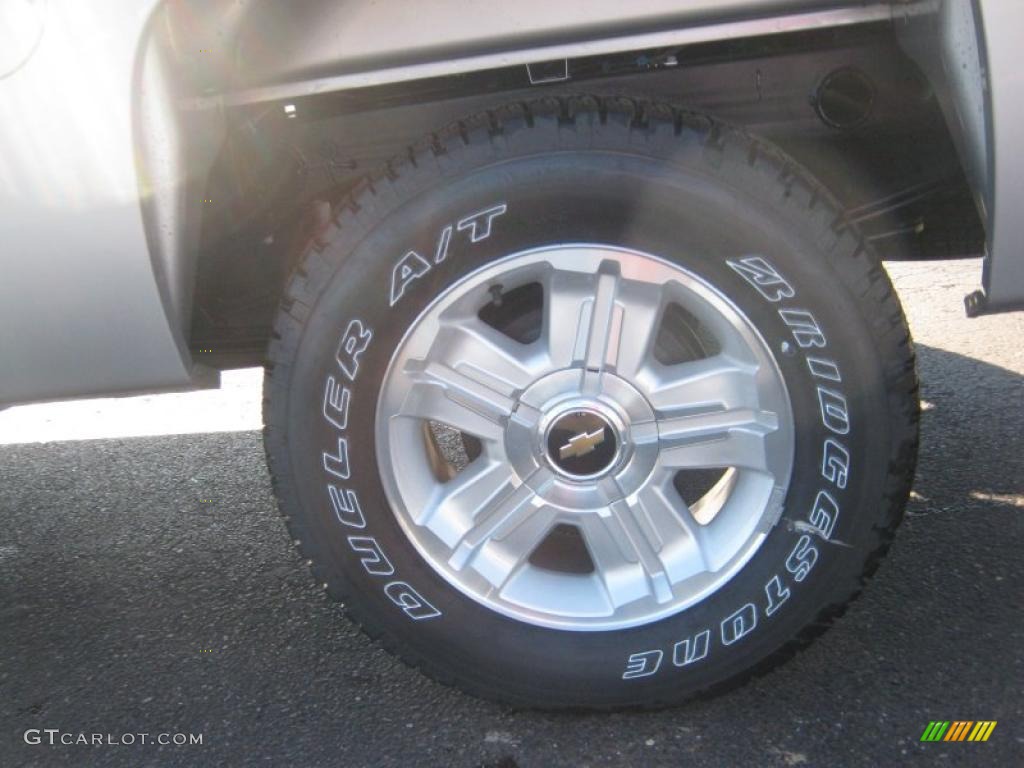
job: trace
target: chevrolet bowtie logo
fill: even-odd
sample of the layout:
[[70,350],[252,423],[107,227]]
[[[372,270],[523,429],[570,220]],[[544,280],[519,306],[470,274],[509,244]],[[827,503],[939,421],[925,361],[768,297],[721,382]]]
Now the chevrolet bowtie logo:
[[605,432],[604,427],[600,427],[592,432],[584,432],[570,438],[568,443],[560,447],[559,452],[560,459],[566,459],[572,457],[580,457],[592,451],[605,440]]

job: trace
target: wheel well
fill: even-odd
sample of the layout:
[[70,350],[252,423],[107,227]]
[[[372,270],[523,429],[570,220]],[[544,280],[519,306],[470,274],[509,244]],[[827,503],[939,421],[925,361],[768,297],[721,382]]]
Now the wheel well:
[[283,283],[300,252],[344,193],[417,141],[463,117],[518,100],[585,93],[670,103],[742,126],[781,147],[831,190],[884,258],[931,259],[979,254],[984,242],[983,227],[932,87],[915,64],[904,54],[889,24],[864,25],[577,59],[566,63],[566,81],[534,86],[523,66],[226,108],[226,139],[208,177],[196,275],[190,346],[209,364],[224,367],[260,363]]

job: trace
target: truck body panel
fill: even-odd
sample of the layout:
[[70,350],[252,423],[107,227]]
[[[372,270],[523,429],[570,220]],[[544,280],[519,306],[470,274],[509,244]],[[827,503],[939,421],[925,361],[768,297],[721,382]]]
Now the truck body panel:
[[[0,405],[76,396],[167,390],[216,385],[217,373],[196,363],[187,349],[203,178],[212,163],[221,129],[219,116],[230,104],[270,103],[332,91],[661,46],[865,23],[890,23],[913,13],[937,13],[942,4],[874,4],[787,0],[599,2],[484,4],[455,0],[428,0],[407,14],[378,2],[194,3],[167,5],[155,0],[85,4],[72,0],[49,0],[38,38],[0,80]],[[1007,0],[978,0],[985,40],[976,40],[980,67],[950,78],[963,141],[961,153],[988,221],[984,309],[1024,307],[1024,219],[1015,213],[1023,206],[1024,76],[1015,64],[1018,31],[1024,26],[1024,8]],[[182,89],[175,67],[189,61],[193,77],[197,60],[205,70],[201,89]],[[943,62],[956,61],[965,32],[936,41]],[[160,34],[181,57],[176,61],[153,53],[151,42]],[[0,31],[0,46],[15,39],[35,33],[27,26]]]

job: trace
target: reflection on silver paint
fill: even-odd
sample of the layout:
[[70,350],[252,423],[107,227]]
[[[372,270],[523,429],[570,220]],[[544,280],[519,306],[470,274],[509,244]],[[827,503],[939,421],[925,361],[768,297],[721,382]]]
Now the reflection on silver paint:
[[42,36],[45,24],[46,8],[46,0],[0,0],[0,79],[12,74],[26,62],[36,50]]
[[132,127],[133,81],[137,47],[156,0],[112,0],[91,4],[80,0],[50,0],[46,29],[33,56],[18,71],[0,81],[0,352],[0,404],[78,395],[188,387],[193,381],[181,332],[169,322],[150,258],[140,208]]

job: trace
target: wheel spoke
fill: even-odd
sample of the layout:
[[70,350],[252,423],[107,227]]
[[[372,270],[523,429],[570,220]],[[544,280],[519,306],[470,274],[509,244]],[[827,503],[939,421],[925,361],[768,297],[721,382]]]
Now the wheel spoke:
[[558,511],[551,506],[543,505],[535,509],[528,517],[494,540],[493,553],[486,547],[487,567],[482,566],[479,559],[474,565],[491,583],[499,591],[517,571],[528,565],[529,559],[551,531],[559,517]]
[[709,569],[708,559],[704,549],[703,531],[686,504],[672,488],[652,486],[643,490],[638,496],[638,504],[661,543],[659,554],[672,584]]
[[622,308],[615,301],[619,279],[617,275],[607,271],[591,275],[562,271],[554,271],[546,277],[544,337],[553,366],[562,368],[580,364],[586,370],[601,371],[608,365],[614,365],[618,353],[621,330]]
[[584,517],[581,526],[592,560],[613,605],[619,606],[651,594],[659,604],[671,600],[673,595],[670,579],[660,555],[664,542],[648,515],[645,503],[639,500],[631,502],[619,500],[597,513]]
[[668,416],[686,412],[755,407],[758,402],[757,366],[740,362],[724,355],[717,355],[712,357],[670,366],[651,366],[641,374],[647,385],[650,402],[658,413]]
[[[476,510],[470,527],[461,537],[450,556],[449,565],[459,571],[470,565],[497,587],[501,587],[518,565],[525,563],[553,524],[556,516],[554,510],[541,502],[533,487],[524,483],[492,498]],[[530,481],[543,481],[547,471],[539,470]]]
[[438,421],[484,440],[499,441],[505,424],[515,408],[514,394],[529,385],[536,375],[536,369],[543,361],[527,357],[517,343],[475,318],[454,317],[442,320],[437,337],[426,359],[407,361],[404,371],[413,383],[400,411],[402,415]]
[[779,427],[775,413],[746,409],[733,410],[678,417],[657,422],[662,466],[671,469],[694,469],[734,467],[762,472],[770,472],[765,437]]
[[400,415],[434,420],[487,441],[497,442],[502,439],[504,425],[511,414],[515,404],[513,399],[492,387],[441,363],[410,361],[405,370],[411,382],[411,386],[400,411]]
[[622,308],[615,301],[619,283],[618,275],[608,272],[599,272],[596,278],[595,294],[593,300],[589,302],[589,313],[585,312],[581,320],[577,335],[577,355],[581,355],[585,368],[589,371],[601,371],[607,366],[614,366],[617,361],[621,336]]
[[513,473],[507,462],[489,459],[484,455],[472,462],[451,480],[440,487],[435,499],[413,518],[416,523],[427,527],[450,547],[454,547],[472,526],[474,517],[480,509],[490,503],[501,494],[510,492],[513,486]]
[[623,342],[619,346],[616,368],[616,374],[627,379],[633,379],[647,365],[654,347],[661,321],[664,301],[664,286],[660,284],[646,283],[624,280],[619,287],[618,300],[623,309],[620,335]]
[[662,454],[662,466],[675,469],[713,468],[730,466],[766,472],[769,468],[765,437],[779,427],[776,413],[760,409],[756,367],[719,354],[711,358],[665,367],[649,378],[650,399],[658,413],[657,432]]
[[498,391],[508,395],[522,390],[546,370],[542,356],[530,355],[528,346],[519,343],[485,323],[475,316],[454,315],[442,318],[437,336],[430,350],[428,360],[444,363],[476,380],[485,382]]

